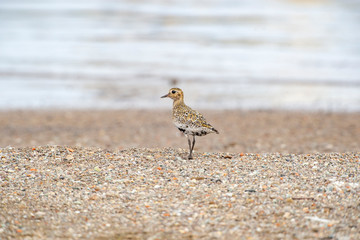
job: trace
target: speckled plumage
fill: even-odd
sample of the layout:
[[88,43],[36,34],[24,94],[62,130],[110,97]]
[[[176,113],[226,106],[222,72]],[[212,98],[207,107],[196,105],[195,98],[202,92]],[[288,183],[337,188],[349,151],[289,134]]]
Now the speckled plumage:
[[[178,88],[171,88],[168,94],[161,97],[163,98],[168,97],[173,99],[173,111],[172,118],[174,123],[176,127],[188,137],[189,148],[190,152],[188,158],[192,160],[192,153],[195,143],[195,136],[202,136],[206,135],[210,133],[220,133],[216,129],[206,122],[206,120],[201,113],[190,108],[184,102],[184,95],[182,90]],[[191,134],[193,136],[193,140],[191,144],[190,138]]]
[[204,118],[202,114],[192,109],[183,103],[184,104],[178,104],[173,107],[173,116],[172,118],[175,125],[178,129],[186,134],[201,136],[208,134],[208,133],[217,132],[217,130],[207,123],[205,118]]

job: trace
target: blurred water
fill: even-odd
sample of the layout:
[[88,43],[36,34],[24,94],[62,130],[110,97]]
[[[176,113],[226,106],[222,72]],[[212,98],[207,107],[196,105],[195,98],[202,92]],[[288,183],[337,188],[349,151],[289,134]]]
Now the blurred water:
[[360,0],[243,0],[203,0],[159,0],[155,1],[137,0],[120,1],[100,0],[59,1],[53,0],[14,0],[0,2],[0,109],[59,108],[169,108],[170,102],[159,98],[172,86],[178,86],[184,89],[187,103],[195,108],[226,109],[279,109],[345,111],[360,111]]

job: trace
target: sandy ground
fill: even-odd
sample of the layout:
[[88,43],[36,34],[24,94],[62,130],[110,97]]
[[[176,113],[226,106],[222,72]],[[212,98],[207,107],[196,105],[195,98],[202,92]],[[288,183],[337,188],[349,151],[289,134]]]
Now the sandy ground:
[[360,138],[360,114],[299,113],[273,112],[204,111],[204,115],[221,133],[198,138],[194,160],[186,160],[187,142],[172,125],[169,111],[101,111],[23,112],[0,112],[0,239],[324,239],[360,239]]
[[[4,147],[8,146],[19,147],[45,145],[66,145],[70,146],[99,147],[106,149],[125,149],[130,147],[161,148],[166,147],[187,148],[187,139],[171,124],[171,111],[146,111],[80,111],[34,112],[28,111],[0,112],[0,146]],[[252,112],[230,111],[202,111],[206,118],[221,134],[214,134],[197,138],[195,150],[202,151],[240,152],[263,153],[270,152],[293,153],[338,152],[360,151],[360,113],[346,114],[283,112]]]

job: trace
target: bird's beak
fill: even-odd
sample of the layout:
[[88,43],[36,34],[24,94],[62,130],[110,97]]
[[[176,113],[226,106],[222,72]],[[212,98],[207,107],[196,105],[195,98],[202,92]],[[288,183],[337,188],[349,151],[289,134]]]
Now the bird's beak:
[[161,96],[161,98],[165,98],[168,97],[168,94],[167,94],[163,96]]

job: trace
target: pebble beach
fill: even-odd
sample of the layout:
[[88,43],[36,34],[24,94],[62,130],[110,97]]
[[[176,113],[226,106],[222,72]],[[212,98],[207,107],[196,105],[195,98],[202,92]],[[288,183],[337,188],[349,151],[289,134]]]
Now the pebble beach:
[[193,160],[186,159],[188,149],[186,140],[171,123],[170,111],[111,110],[105,111],[9,111],[0,113],[0,160],[0,239],[324,239],[360,239],[360,124],[360,113],[330,113],[251,111],[202,111],[210,123],[221,133],[198,138]]

